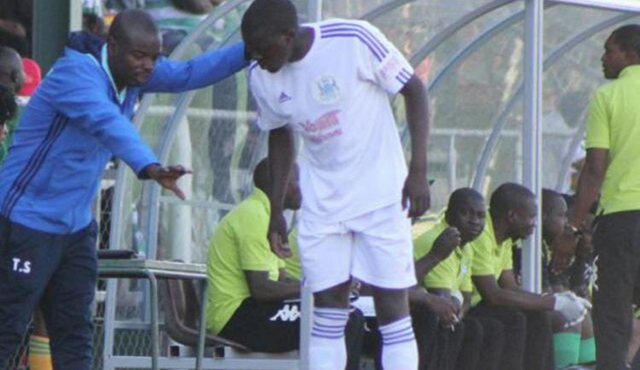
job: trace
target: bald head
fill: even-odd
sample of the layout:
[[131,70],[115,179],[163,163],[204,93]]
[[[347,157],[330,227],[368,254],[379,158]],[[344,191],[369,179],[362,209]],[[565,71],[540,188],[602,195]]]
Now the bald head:
[[140,86],[147,82],[153,71],[157,59],[161,52],[161,40],[157,27],[149,14],[140,10],[127,10],[118,14],[110,28],[107,40],[109,63],[109,67],[113,75],[117,87],[121,90],[128,86]]
[[530,190],[523,186],[515,183],[505,183],[498,187],[493,193],[490,200],[490,210],[492,215],[501,216],[505,215],[510,211],[515,211],[524,207],[531,201],[535,201],[534,195]]
[[294,30],[298,28],[298,21],[296,8],[290,0],[256,0],[248,8],[242,18],[241,27],[242,34],[245,39],[254,37],[258,33],[268,36],[274,34],[284,32],[288,30]]
[[159,37],[159,31],[152,17],[144,11],[136,9],[132,9],[123,11],[116,16],[109,30],[108,37],[119,43],[129,44],[140,38]]
[[484,200],[483,196],[479,192],[474,189],[470,188],[461,188],[454,191],[451,195],[448,203],[447,210],[452,212],[456,212],[463,207],[474,201],[478,201],[483,202]]
[[17,93],[21,88],[24,81],[23,66],[21,57],[14,49],[7,47],[0,46],[0,84],[15,93]]

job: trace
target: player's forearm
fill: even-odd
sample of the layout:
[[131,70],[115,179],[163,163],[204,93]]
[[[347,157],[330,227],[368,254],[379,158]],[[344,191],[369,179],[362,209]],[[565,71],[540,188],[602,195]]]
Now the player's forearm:
[[405,99],[406,116],[411,138],[411,159],[410,170],[420,172],[426,175],[427,169],[427,156],[426,149],[429,131],[428,112],[428,103],[426,89],[420,80],[414,74],[401,91]]
[[544,296],[516,290],[501,289],[483,296],[481,298],[491,305],[500,306],[512,307],[526,310],[537,311],[553,310],[555,301],[553,296]]
[[269,197],[271,204],[271,208],[272,212],[282,212],[288,178],[294,161],[294,141],[292,131],[286,126],[270,131],[269,137],[269,153],[270,181]]
[[252,290],[252,295],[255,300],[262,302],[275,302],[289,299],[300,298],[300,282],[289,282],[273,281],[269,280],[264,282],[260,287]]
[[427,274],[441,261],[431,253],[429,253],[424,256],[415,262],[415,271],[416,277],[418,281],[422,281]]
[[570,218],[569,223],[574,226],[579,227],[585,218],[598,195],[603,179],[603,174],[598,173],[586,166],[582,172],[581,171],[577,189],[575,206]]
[[589,210],[595,201],[599,193],[606,173],[608,158],[608,150],[601,148],[588,148],[584,167],[581,172],[576,193],[576,200],[575,205],[569,219],[569,224],[576,227],[580,227]]

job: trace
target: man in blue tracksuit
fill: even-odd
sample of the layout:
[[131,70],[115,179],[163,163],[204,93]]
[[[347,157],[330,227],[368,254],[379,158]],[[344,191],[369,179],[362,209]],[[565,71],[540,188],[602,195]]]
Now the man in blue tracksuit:
[[120,13],[114,20],[106,43],[88,34],[72,34],[63,55],[43,81],[24,111],[6,161],[0,169],[0,369],[5,369],[18,346],[36,305],[41,304],[51,341],[52,360],[55,369],[91,369],[91,328],[90,305],[93,298],[97,274],[95,243],[96,226],[91,215],[90,204],[97,190],[104,166],[112,155],[119,157],[141,178],[149,178],[184,198],[175,181],[189,171],[180,166],[162,167],[150,148],[141,139],[130,120],[139,95],[148,92],[178,92],[203,87],[224,79],[247,65],[243,44],[237,44],[215,52],[206,53],[187,62],[178,62],[160,58],[161,44],[155,24],[145,12],[134,10]]

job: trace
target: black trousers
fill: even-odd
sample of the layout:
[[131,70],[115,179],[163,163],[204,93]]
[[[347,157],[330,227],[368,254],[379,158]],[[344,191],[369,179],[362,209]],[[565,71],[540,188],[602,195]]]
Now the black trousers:
[[96,226],[94,222],[88,227],[73,234],[65,235],[55,235],[35,230],[0,217],[0,369],[11,369],[13,359],[31,320],[34,309],[40,303],[50,340],[52,359],[54,369],[87,370],[91,369],[92,343],[91,339],[92,327],[90,307],[93,300],[97,276],[96,237]]
[[553,333],[550,315],[546,312],[525,311],[514,308],[491,306],[482,303],[471,309],[469,314],[473,317],[494,319],[503,323],[505,340],[502,354],[500,370],[554,370],[553,343]]
[[594,291],[593,304],[593,318],[597,355],[597,369],[618,370],[626,369],[625,360],[632,328],[632,304],[634,287],[639,283],[640,261],[640,211],[614,213],[599,217],[596,223],[593,239],[594,248],[598,258],[597,262],[598,272],[597,285],[598,289]]
[[[270,303],[259,302],[252,298],[246,298],[219,334],[221,337],[229,339],[239,343],[254,351],[272,353],[281,353],[299,349],[300,327],[300,305],[298,301]],[[356,309],[351,313],[345,329],[345,339],[347,351],[347,363],[346,370],[359,370],[362,347],[364,326],[364,318],[361,312]]]

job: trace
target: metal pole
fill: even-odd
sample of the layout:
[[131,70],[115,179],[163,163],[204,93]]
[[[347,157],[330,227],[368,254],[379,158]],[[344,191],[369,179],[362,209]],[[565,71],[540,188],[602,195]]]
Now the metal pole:
[[322,9],[323,1],[321,0],[308,0],[308,7],[307,12],[308,22],[317,22],[321,20],[322,20]]
[[524,185],[533,191],[536,197],[538,211],[537,216],[537,226],[533,235],[525,241],[523,251],[523,288],[533,292],[541,292],[541,286],[541,203],[541,190],[540,161],[542,133],[542,118],[541,105],[543,54],[542,50],[543,42],[543,9],[544,0],[525,0],[525,28],[524,89],[525,94],[524,105],[523,140],[523,175]]

